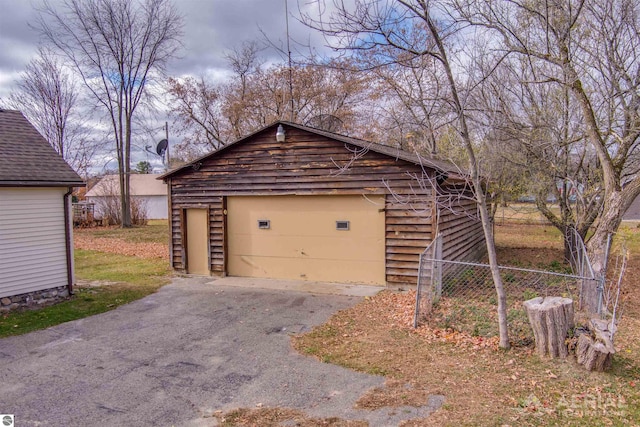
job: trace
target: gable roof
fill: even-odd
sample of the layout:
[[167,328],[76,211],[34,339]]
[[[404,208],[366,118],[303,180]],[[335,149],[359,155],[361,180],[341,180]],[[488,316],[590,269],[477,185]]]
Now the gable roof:
[[0,109],[0,186],[84,186],[84,182],[79,176],[54,149],[24,116],[20,111]]
[[[130,192],[131,196],[168,196],[168,191],[167,185],[156,178],[160,175],[154,174],[130,174]],[[115,174],[105,176],[93,187],[86,193],[85,197],[98,197],[120,195],[119,180],[119,176]]]
[[222,152],[251,138],[255,135],[271,128],[274,128],[274,139],[275,137],[275,129],[279,124],[319,135],[362,148],[364,150],[370,150],[396,159],[400,159],[414,164],[435,169],[453,175],[463,175],[465,171],[462,171],[452,163],[423,156],[394,147],[350,137],[343,135],[291,122],[283,121],[277,121],[244,137],[219,148],[201,157],[168,172],[158,177],[157,179],[166,179],[186,169],[190,168],[195,164],[199,163]]

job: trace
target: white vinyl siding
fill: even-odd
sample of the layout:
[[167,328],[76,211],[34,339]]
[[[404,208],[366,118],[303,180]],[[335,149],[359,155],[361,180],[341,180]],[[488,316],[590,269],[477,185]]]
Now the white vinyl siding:
[[168,219],[168,198],[165,194],[164,196],[147,196],[141,197],[144,201],[146,207],[147,215],[148,219]]
[[67,285],[67,272],[64,211],[63,197],[67,188],[0,188],[0,297],[10,296]]
[[[133,196],[131,197],[141,203],[145,210],[147,219],[168,219],[168,196],[164,195],[152,195],[150,196]],[[113,202],[115,206],[119,206],[119,201],[110,202],[105,196],[86,196],[87,201],[94,204],[94,215],[96,219],[102,218],[104,207]],[[109,196],[118,198],[120,196]]]

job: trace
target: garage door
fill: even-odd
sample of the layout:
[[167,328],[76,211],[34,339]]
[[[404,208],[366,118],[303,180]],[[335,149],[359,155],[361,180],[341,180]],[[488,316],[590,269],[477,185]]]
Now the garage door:
[[227,201],[228,271],[230,275],[250,277],[276,278],[350,283],[385,284],[385,231],[384,197],[344,196],[284,196],[264,197],[229,197]]

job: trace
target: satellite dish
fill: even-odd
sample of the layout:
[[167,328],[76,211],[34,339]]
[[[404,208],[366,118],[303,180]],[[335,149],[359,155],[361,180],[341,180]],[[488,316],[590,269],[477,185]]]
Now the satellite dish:
[[156,153],[161,156],[165,156],[164,155],[168,147],[168,140],[166,139],[162,139],[157,145],[156,149]]
[[343,131],[344,127],[343,121],[339,118],[333,115],[327,114],[322,114],[313,117],[305,123],[307,126],[335,133],[339,133]]

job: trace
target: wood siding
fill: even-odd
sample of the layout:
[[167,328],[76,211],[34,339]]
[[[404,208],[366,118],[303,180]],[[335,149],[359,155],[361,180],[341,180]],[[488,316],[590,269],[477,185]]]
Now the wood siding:
[[63,198],[67,188],[0,188],[0,297],[10,296],[68,285],[67,258],[65,234],[65,214]]
[[439,217],[438,232],[442,235],[443,243],[443,259],[465,261],[476,260],[486,253],[486,249],[483,231],[476,202],[472,199],[473,195],[467,192],[464,197],[449,198],[450,201],[442,204],[439,208]]
[[275,142],[275,127],[271,127],[200,161],[192,167],[175,173],[170,178],[172,265],[175,270],[184,271],[185,264],[181,222],[184,208],[209,206],[210,212],[211,256],[211,273],[225,276],[225,197],[246,195],[261,196],[292,195],[385,195],[386,277],[388,285],[416,285],[419,255],[432,240],[434,227],[433,223],[434,211],[432,190],[419,185],[417,180],[425,174],[432,173],[413,163],[361,148],[301,129],[286,127],[286,143]]

